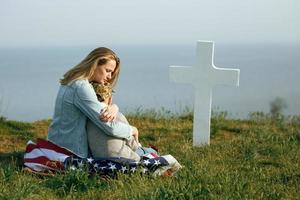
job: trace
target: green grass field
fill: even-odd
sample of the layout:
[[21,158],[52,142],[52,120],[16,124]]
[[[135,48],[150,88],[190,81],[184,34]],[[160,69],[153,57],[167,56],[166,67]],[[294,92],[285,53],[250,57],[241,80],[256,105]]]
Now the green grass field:
[[211,146],[199,147],[192,147],[192,116],[188,114],[183,116],[167,116],[153,112],[145,112],[136,114],[129,114],[128,121],[139,128],[141,141],[144,145],[152,144],[158,147],[161,154],[171,154],[182,164],[183,168],[175,177],[149,177],[137,175],[119,175],[118,178],[105,180],[95,176],[90,177],[85,171],[71,171],[64,174],[58,174],[53,177],[42,177],[22,172],[22,158],[26,143],[29,139],[34,140],[38,137],[45,138],[50,120],[44,120],[31,123],[26,123],[8,120],[0,117],[0,199],[132,199],[276,199],[300,199],[300,116],[279,117],[278,119],[272,119],[269,115],[262,113],[250,113],[248,120],[236,120],[228,119],[226,113],[222,112],[213,114],[211,128]]

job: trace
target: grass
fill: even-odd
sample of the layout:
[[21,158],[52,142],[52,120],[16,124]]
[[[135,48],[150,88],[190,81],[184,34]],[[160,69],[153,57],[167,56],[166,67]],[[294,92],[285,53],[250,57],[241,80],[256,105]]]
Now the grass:
[[22,172],[22,158],[27,140],[39,137],[45,138],[50,120],[44,120],[31,123],[18,122],[0,118],[0,199],[146,199],[300,199],[300,116],[279,117],[275,120],[267,114],[258,112],[249,114],[248,120],[238,120],[228,119],[226,112],[213,113],[211,128],[211,146],[192,147],[192,115],[188,113],[180,116],[169,115],[146,111],[148,112],[131,113],[128,117],[129,122],[137,126],[140,131],[140,137],[143,144],[152,144],[158,147],[161,154],[171,154],[185,167],[174,177],[143,177],[139,175],[121,175],[114,179],[105,180],[95,176],[90,176],[84,171],[69,171],[65,174],[59,174],[53,177],[41,177]]

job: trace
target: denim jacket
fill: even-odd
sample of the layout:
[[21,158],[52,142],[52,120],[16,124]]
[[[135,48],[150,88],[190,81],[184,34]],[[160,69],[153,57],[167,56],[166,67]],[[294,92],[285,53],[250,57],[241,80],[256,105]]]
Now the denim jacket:
[[132,133],[133,128],[129,125],[118,121],[106,122],[101,121],[99,118],[101,111],[104,107],[98,100],[91,84],[86,80],[78,80],[66,85],[61,85],[56,99],[53,120],[49,127],[48,134],[48,139],[56,144],[69,149],[77,155],[83,157],[87,157],[88,153],[88,147],[86,127],[87,120],[91,120],[103,133],[119,138],[129,139]]

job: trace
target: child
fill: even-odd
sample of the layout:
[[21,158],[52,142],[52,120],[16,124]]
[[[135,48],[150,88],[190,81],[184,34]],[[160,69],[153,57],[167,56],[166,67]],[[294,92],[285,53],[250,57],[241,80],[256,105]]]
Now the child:
[[[96,82],[91,82],[91,86],[92,85],[94,89],[98,99],[103,106],[106,107],[111,103],[112,95],[113,92],[112,87],[109,83],[104,84],[94,83]],[[156,147],[151,148],[153,147],[145,148],[147,147],[142,147],[139,141],[138,137],[136,137],[132,136],[129,140],[126,141],[126,145],[128,146],[140,156],[148,157],[149,156],[157,155],[157,151]],[[119,111],[115,120],[125,123],[129,124],[125,116],[120,112]]]
[[[109,83],[103,84],[96,83],[94,82],[90,82],[94,89],[98,99],[103,106],[106,107],[109,105],[112,97],[112,93],[113,93],[112,87]],[[141,150],[145,148],[140,149],[141,145],[139,142],[139,141],[138,137],[131,136],[131,138],[130,139],[126,141],[126,145],[130,147],[133,151],[136,151],[140,156],[146,153],[145,150]],[[125,116],[120,112],[119,111],[115,120],[118,121],[129,124]]]

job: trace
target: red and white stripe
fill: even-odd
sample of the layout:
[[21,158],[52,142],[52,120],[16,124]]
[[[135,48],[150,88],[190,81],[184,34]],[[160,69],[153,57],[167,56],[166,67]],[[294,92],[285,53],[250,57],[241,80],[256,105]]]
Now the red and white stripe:
[[52,170],[56,171],[65,169],[64,168],[64,160],[70,156],[74,156],[74,154],[70,151],[55,144],[49,141],[42,139],[38,138],[40,139],[37,139],[37,143],[30,141],[27,143],[26,149],[24,157],[24,165],[35,171],[41,172],[42,171]]
[[155,153],[148,153],[144,155],[142,156],[149,159],[160,157]]

